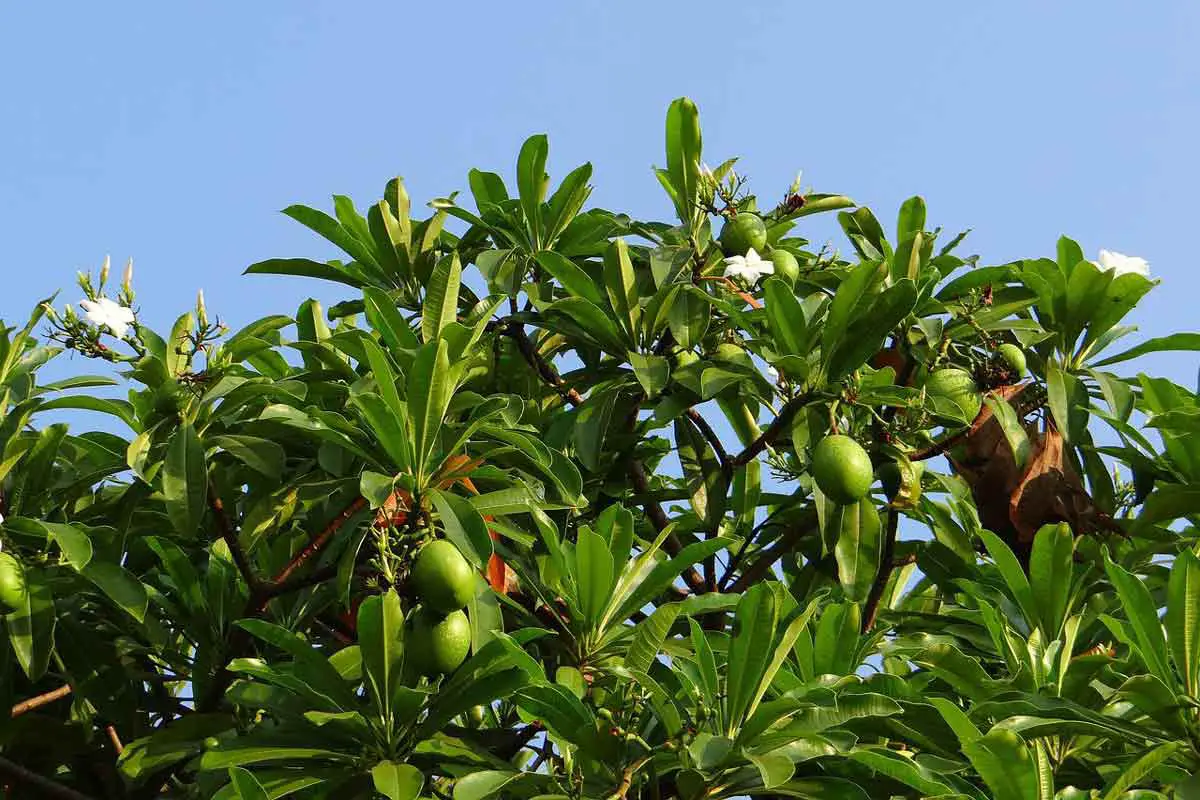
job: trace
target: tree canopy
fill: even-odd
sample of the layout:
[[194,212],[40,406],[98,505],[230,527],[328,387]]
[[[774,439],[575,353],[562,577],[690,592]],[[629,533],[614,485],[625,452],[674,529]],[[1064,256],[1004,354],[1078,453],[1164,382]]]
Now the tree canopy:
[[[550,181],[546,136],[528,138],[517,157],[514,187],[496,173],[471,170],[468,194],[435,198],[422,218],[397,177],[363,215],[348,197],[334,196],[333,213],[296,205],[283,212],[344,251],[343,259],[272,258],[245,271],[331,282],[344,297],[326,309],[314,299],[231,332],[199,302],[163,333],[139,322],[133,276],[81,275],[79,309],[43,300],[23,326],[0,326],[0,693],[13,711],[0,727],[0,780],[10,797],[129,798],[715,799],[747,795],[810,798],[1198,798],[1200,787],[1200,404],[1194,390],[1132,369],[1147,352],[1200,350],[1200,332],[1139,340],[1124,319],[1155,284],[1144,260],[1103,250],[1095,262],[1065,236],[1052,255],[987,266],[930,222],[921,196],[906,201],[888,224],[846,196],[748,181],[732,160],[705,167],[697,107],[680,98],[667,110],[665,167],[654,170],[676,219],[656,222],[588,206],[590,164]],[[808,216],[835,213],[848,244],[844,252],[803,239]],[[38,370],[64,351],[95,359],[95,372],[41,383]]]

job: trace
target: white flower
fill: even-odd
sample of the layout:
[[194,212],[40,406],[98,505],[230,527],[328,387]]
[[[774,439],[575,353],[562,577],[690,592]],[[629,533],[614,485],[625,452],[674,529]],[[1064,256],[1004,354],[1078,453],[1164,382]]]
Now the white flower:
[[81,300],[79,304],[85,311],[87,319],[98,326],[106,326],[119,338],[123,338],[129,326],[133,323],[135,318],[132,310],[108,298],[102,297],[95,301],[87,300]]
[[750,285],[755,285],[764,275],[770,275],[774,273],[774,266],[771,261],[762,258],[752,247],[745,256],[734,256],[724,259],[725,266],[724,277],[743,280]]
[[1100,249],[1098,259],[1098,265],[1101,269],[1113,272],[1115,276],[1130,273],[1138,274],[1149,278],[1149,263],[1143,258],[1125,255],[1118,252]]

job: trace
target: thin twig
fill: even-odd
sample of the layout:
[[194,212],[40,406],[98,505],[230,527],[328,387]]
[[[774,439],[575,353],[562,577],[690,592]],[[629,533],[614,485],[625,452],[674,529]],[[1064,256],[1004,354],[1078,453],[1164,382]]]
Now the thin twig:
[[776,418],[760,436],[739,453],[730,459],[731,466],[735,468],[743,466],[776,441],[808,401],[808,394],[801,394],[791,399],[785,404]]
[[887,514],[886,533],[879,571],[864,606],[862,621],[862,630],[865,634],[873,628],[877,618],[880,603],[895,566],[894,557],[898,528],[899,513],[894,509],[889,507]]
[[18,703],[13,706],[11,712],[11,717],[16,717],[67,696],[73,692],[72,687],[68,684],[64,684],[56,689],[28,699]]
[[760,556],[746,568],[734,583],[729,586],[728,591],[732,593],[738,593],[742,592],[765,577],[776,562],[793,549],[806,531],[806,527],[799,525],[792,525],[772,546],[763,551]]
[[712,448],[723,469],[728,472],[730,468],[729,457],[718,435],[705,418],[694,408],[689,408],[684,414],[694,423],[702,435]]
[[295,571],[324,548],[350,517],[365,507],[367,503],[366,499],[360,496],[353,501],[336,517],[329,523],[323,531],[289,561],[287,565],[272,579],[272,585],[278,585],[286,582]]
[[12,782],[21,784],[28,787],[35,793],[48,798],[57,798],[63,800],[94,800],[93,798],[32,771],[0,755],[0,775]]
[[110,724],[106,726],[106,732],[113,747],[118,756],[122,754],[124,749],[124,746],[114,726]]
[[252,594],[261,590],[261,581],[254,572],[247,556],[223,506],[223,502],[210,483],[208,490],[208,498],[210,507],[213,512],[221,537],[225,542],[230,552],[235,565],[246,582]]

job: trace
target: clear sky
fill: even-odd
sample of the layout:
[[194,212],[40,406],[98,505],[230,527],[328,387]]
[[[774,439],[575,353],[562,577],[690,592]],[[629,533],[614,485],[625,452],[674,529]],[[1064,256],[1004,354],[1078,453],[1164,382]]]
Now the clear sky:
[[[333,257],[330,247],[276,211],[296,201],[328,208],[330,193],[347,193],[364,205],[378,197],[388,176],[403,174],[417,203],[466,187],[466,171],[474,165],[511,174],[518,146],[528,133],[549,132],[554,177],[587,159],[596,165],[594,204],[665,219],[671,211],[649,168],[663,162],[662,120],[669,100],[686,93],[700,104],[708,162],[735,155],[764,197],[780,195],[800,167],[816,190],[846,193],[873,208],[889,228],[902,198],[920,192],[930,204],[930,221],[953,233],[970,226],[969,248],[989,263],[1051,254],[1060,232],[1078,238],[1090,254],[1103,247],[1146,257],[1163,282],[1136,314],[1146,335],[1200,328],[1200,284],[1194,256],[1200,179],[1196,145],[1200,114],[1200,5],[1190,0],[984,3],[616,2],[405,3],[334,0],[174,3],[129,0],[117,3],[0,3],[0,319],[23,319],[33,301],[60,287],[71,301],[74,270],[134,256],[144,319],[162,328],[204,287],[211,309],[235,325],[269,313],[288,313],[308,294],[336,300],[338,293],[313,282],[240,275],[246,265],[271,256]],[[1187,354],[1147,358],[1140,365],[1194,386],[1197,357]],[[806,223],[819,241],[833,232],[828,223]]]

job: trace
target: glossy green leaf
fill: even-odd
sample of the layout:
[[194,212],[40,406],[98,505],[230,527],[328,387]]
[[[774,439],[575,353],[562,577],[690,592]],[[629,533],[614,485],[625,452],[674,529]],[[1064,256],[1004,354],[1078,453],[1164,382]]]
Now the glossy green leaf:
[[206,509],[208,488],[203,444],[192,425],[186,423],[175,430],[168,443],[163,470],[162,491],[169,519],[178,533],[185,537],[194,536],[197,532]]

